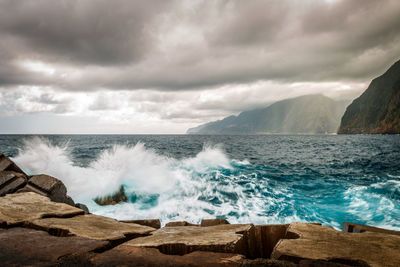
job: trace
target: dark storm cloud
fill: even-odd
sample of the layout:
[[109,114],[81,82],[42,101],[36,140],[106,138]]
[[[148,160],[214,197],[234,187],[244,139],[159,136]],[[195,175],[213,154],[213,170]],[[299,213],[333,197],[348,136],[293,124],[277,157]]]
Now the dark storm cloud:
[[109,1],[105,0],[95,1],[79,1],[75,0],[65,1],[40,0],[36,1],[21,1],[5,0],[1,2],[0,15],[0,28],[3,35],[9,35],[15,37],[17,41],[25,44],[23,53],[36,58],[48,60],[61,60],[72,63],[95,64],[124,64],[138,61],[145,53],[147,48],[151,45],[150,40],[151,34],[146,27],[163,9],[167,5],[167,1],[152,1],[151,4],[144,1]]
[[[286,0],[274,1],[122,1],[55,1],[51,0],[31,1],[0,0],[0,86],[23,85],[48,85],[69,90],[147,89],[170,90],[200,89],[206,87],[217,87],[224,84],[250,83],[262,80],[271,80],[287,82],[300,81],[364,81],[373,78],[400,58],[400,2],[396,0],[374,1],[370,0],[334,1],[307,0],[303,1]],[[70,75],[45,75],[27,70],[17,63],[26,59],[39,61],[59,66],[76,71]],[[95,109],[105,105],[99,102]]]

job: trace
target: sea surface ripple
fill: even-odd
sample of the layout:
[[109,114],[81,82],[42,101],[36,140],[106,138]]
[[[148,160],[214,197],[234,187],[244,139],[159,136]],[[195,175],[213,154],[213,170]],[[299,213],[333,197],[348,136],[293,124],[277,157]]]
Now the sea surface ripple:
[[[400,135],[250,135],[246,136],[200,135],[52,135],[41,136],[21,135],[0,135],[0,151],[9,156],[29,174],[45,173],[61,179],[66,185],[69,193],[75,201],[87,204],[93,213],[123,219],[161,218],[163,225],[169,221],[184,220],[197,224],[203,218],[226,218],[232,223],[248,223],[261,224],[286,223],[294,221],[317,222],[338,228],[346,221],[400,230]],[[99,206],[91,199],[115,192],[121,185],[125,188],[130,202],[111,206]]]

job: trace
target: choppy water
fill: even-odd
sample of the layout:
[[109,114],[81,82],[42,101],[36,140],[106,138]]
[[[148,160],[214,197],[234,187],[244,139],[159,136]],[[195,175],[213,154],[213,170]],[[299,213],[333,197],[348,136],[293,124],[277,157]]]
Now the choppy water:
[[[285,223],[295,221],[318,222],[338,228],[346,221],[400,230],[400,136],[362,135],[353,136],[331,135],[297,135],[229,136],[143,135],[125,136],[103,135],[34,136],[0,135],[0,151],[9,156],[29,174],[43,173],[55,176],[65,183],[74,201],[86,203],[94,213],[122,219],[160,218],[163,223],[174,220],[186,220],[197,224],[202,218],[226,218],[232,223]],[[92,199],[115,191],[123,184],[131,202],[102,208],[95,204]]]

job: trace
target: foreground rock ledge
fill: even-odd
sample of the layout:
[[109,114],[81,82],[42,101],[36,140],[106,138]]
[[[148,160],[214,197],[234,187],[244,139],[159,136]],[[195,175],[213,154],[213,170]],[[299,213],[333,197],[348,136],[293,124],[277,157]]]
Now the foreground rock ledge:
[[168,254],[172,254],[183,255],[197,250],[204,251],[222,252],[229,253],[237,253],[252,257],[252,253],[255,247],[254,240],[254,226],[249,224],[245,225],[232,225],[226,224],[224,225],[219,225],[206,227],[188,226],[165,227],[153,232],[150,236],[139,238],[137,238],[125,243],[126,246],[157,248],[163,253]]
[[77,215],[84,214],[84,211],[66,204],[53,202],[48,198],[32,192],[25,193],[17,193],[0,197],[0,225],[12,226],[31,222],[36,219],[47,217],[69,217]]
[[286,237],[291,239],[281,239],[275,247],[270,258],[298,262],[303,259],[322,260],[347,264],[353,266],[379,266],[396,267],[400,266],[400,236],[397,235],[385,234],[375,232],[351,233],[341,232],[329,227],[311,224],[297,223],[291,223],[287,230]]
[[152,248],[133,247],[131,246],[121,245],[111,250],[107,251],[92,258],[90,262],[96,266],[122,266],[126,265],[137,266],[197,266],[201,267],[206,266],[241,266],[244,259],[243,255],[224,253],[197,251],[182,256],[172,255],[168,255],[161,253],[158,249]]
[[122,223],[110,218],[94,215],[82,215],[69,218],[48,218],[35,220],[30,223],[30,226],[36,228],[48,231],[54,231],[56,235],[63,236],[73,235],[98,240],[104,240],[115,241],[120,240],[147,235],[156,230],[155,228],[132,223]]
[[24,228],[17,227],[6,230],[0,230],[0,265],[3,266],[11,265],[24,266],[26,265],[31,266],[54,266],[60,257],[73,254],[79,254],[98,250],[108,246],[108,242],[78,237],[69,237],[59,238],[48,234],[47,232]]

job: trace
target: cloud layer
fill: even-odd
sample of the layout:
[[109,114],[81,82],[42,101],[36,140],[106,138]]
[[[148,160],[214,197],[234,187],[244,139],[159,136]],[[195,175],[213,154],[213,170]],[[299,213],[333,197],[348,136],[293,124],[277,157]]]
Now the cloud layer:
[[135,1],[121,0],[55,1],[49,0],[27,1],[0,0],[0,110],[4,111],[3,116],[22,116],[35,113],[69,116],[101,118],[108,117],[116,123],[167,125],[168,129],[144,126],[148,131],[183,132],[183,128],[253,107],[259,107],[280,99],[310,93],[324,93],[331,96],[349,95],[354,96],[361,92],[372,78],[377,76],[400,58],[400,3],[396,0],[334,0],[212,1]]

